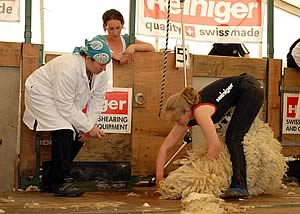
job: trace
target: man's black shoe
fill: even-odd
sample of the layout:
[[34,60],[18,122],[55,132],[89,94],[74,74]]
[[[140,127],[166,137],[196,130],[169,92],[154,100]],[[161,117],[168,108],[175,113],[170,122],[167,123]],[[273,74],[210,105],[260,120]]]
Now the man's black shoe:
[[67,180],[63,184],[58,186],[55,188],[53,188],[53,193],[54,191],[55,196],[62,197],[79,197],[85,193],[79,189],[80,188],[74,186],[73,183]]
[[43,192],[53,193],[53,190],[51,185],[46,185],[42,184],[40,187],[40,191]]

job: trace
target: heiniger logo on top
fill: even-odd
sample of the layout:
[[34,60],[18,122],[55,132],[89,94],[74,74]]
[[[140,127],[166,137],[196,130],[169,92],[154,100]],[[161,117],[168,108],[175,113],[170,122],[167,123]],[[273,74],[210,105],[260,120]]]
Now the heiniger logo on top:
[[[230,26],[234,26],[239,25],[241,21],[243,26],[251,26],[255,25],[257,26],[261,25],[261,20],[262,0],[185,0],[183,12],[184,18],[186,24],[194,24],[213,25],[217,26],[222,24],[226,24]],[[168,1],[162,0],[144,0],[144,8],[146,17],[158,18],[163,18],[167,17]],[[171,21],[180,21],[181,17],[180,0],[172,0],[170,6]]]
[[180,0],[174,0],[170,1],[170,8],[169,25],[167,25],[168,1],[166,0],[144,0],[138,2],[138,34],[153,36],[158,36],[165,37],[167,28],[168,28],[170,38],[179,38],[183,29],[186,36],[185,40],[203,41],[214,42],[225,38],[227,42],[262,42],[262,30],[264,10],[266,0],[185,0],[183,3],[183,9],[181,9]]

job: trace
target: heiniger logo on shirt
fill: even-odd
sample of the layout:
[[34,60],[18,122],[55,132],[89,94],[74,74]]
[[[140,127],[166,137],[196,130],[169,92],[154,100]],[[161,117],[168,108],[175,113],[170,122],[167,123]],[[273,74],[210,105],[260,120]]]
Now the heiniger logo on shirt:
[[225,90],[224,88],[222,92],[219,92],[220,95],[216,98],[216,101],[219,102],[228,94],[230,93],[233,87],[233,86],[232,82]]

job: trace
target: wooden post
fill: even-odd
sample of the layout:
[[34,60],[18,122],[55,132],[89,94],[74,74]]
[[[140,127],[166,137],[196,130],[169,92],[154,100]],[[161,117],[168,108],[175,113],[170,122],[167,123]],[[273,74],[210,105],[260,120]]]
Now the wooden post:
[[281,130],[280,125],[280,83],[282,67],[282,61],[278,59],[268,59],[268,66],[266,82],[266,87],[267,92],[266,96],[267,106],[267,122],[272,129],[274,133],[274,137],[278,139],[279,139]]
[[[22,121],[21,126],[21,135],[20,140],[21,138],[20,153],[20,176],[27,176],[34,175],[35,171],[35,151],[34,136],[34,132],[28,129]],[[37,44],[31,44],[23,43],[22,48],[21,69],[22,75],[21,92],[22,96],[21,103],[21,113],[22,111],[21,120],[22,120],[25,107],[24,102],[24,87],[25,81],[30,74],[40,66],[41,59],[40,58],[40,50],[42,46]]]

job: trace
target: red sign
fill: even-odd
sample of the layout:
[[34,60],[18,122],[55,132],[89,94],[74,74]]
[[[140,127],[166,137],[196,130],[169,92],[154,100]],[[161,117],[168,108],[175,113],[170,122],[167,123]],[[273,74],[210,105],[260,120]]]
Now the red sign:
[[128,92],[113,91],[111,92],[107,92],[106,95],[105,105],[103,111],[100,113],[105,114],[128,114]]
[[298,101],[298,97],[287,97],[286,108],[287,111],[286,114],[288,118],[295,118],[296,116],[296,112]]
[[193,26],[185,26],[185,31],[186,35],[191,37],[195,37],[195,27]]
[[[228,26],[262,26],[262,0],[184,0],[183,18],[185,23],[188,24],[204,25],[217,26],[224,26],[225,23]],[[144,16],[149,18],[162,19],[166,19],[168,10],[167,3],[169,1],[149,0],[144,0]],[[174,22],[181,22],[181,17],[180,0],[172,0],[170,7],[170,20]]]

